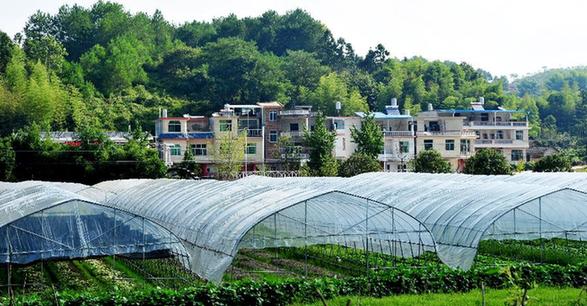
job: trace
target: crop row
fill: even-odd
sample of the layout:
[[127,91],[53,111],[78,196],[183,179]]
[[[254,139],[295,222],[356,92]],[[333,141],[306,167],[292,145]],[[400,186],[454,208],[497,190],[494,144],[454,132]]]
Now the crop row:
[[57,298],[61,305],[236,305],[284,305],[294,302],[312,302],[322,297],[327,299],[343,295],[373,296],[377,297],[410,293],[415,294],[437,292],[465,292],[477,288],[483,283],[486,287],[501,288],[512,286],[528,287],[537,284],[548,286],[580,287],[587,285],[587,265],[568,266],[548,265],[529,265],[523,264],[497,268],[475,269],[470,271],[452,270],[448,268],[440,268],[435,264],[415,269],[401,266],[383,273],[373,273],[365,277],[335,278],[320,278],[311,280],[299,279],[286,279],[274,281],[240,281],[218,285],[206,284],[181,290],[154,289],[108,292],[86,292],[82,293],[62,292],[55,296],[34,295],[20,298],[16,303],[22,305],[49,305]]

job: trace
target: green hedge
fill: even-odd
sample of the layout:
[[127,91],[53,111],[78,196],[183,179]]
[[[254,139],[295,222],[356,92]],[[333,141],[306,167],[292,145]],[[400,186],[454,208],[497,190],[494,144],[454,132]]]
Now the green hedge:
[[[285,305],[295,302],[310,302],[318,300],[321,295],[327,299],[343,295],[358,295],[379,297],[400,294],[438,293],[465,292],[479,287],[482,281],[489,288],[503,288],[515,285],[522,287],[537,284],[548,286],[579,287],[587,285],[587,265],[568,266],[548,265],[516,265],[504,267],[477,269],[469,271],[453,270],[435,265],[419,268],[402,267],[392,270],[367,276],[341,279],[331,278],[322,278],[309,280],[297,279],[286,279],[274,282],[262,281],[240,281],[216,286],[211,284],[179,290],[156,289],[130,292],[74,293],[64,292],[56,294],[26,296],[18,299],[17,304],[24,305],[53,305],[57,303],[64,305],[272,305]],[[9,301],[0,299],[3,305]]]

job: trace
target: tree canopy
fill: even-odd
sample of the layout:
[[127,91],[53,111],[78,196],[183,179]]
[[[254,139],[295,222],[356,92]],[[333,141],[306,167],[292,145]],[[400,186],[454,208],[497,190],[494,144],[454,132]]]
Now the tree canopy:
[[451,167],[448,161],[444,160],[438,151],[432,149],[430,150],[426,150],[419,152],[415,159],[411,161],[411,167],[414,172],[431,173],[451,173]]
[[467,159],[464,170],[464,173],[468,174],[489,175],[503,175],[512,173],[512,167],[511,167],[502,153],[494,149],[479,149],[475,154],[475,155]]
[[398,98],[400,109],[409,109],[414,115],[430,103],[436,108],[463,108],[483,95],[488,108],[502,107],[526,111],[531,124],[530,135],[539,143],[563,149],[575,150],[577,154],[587,160],[586,137],[582,132],[587,126],[587,69],[583,67],[547,71],[511,82],[503,76],[494,76],[465,62],[430,61],[420,57],[398,58],[393,49],[377,43],[364,55],[357,54],[351,43],[340,37],[334,37],[329,27],[299,8],[282,14],[269,10],[259,16],[240,18],[235,15],[220,17],[210,21],[190,21],[177,26],[166,20],[160,11],[131,13],[123,5],[106,1],[98,1],[93,6],[64,5],[54,14],[40,11],[32,15],[13,40],[0,31],[0,138],[36,122],[45,130],[64,130],[77,131],[89,124],[103,130],[127,130],[129,126],[139,125],[143,130],[152,132],[159,108],[167,108],[172,113],[187,113],[208,115],[226,103],[248,104],[263,101],[278,101],[289,107],[296,105],[311,105],[328,116],[337,114],[336,101],[342,104],[341,115],[351,115],[358,111],[368,112],[383,111],[386,103],[392,96]]

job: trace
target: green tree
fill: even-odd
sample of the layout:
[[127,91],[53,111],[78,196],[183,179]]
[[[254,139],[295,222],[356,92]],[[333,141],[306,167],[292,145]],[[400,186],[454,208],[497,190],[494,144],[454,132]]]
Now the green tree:
[[452,172],[451,168],[450,163],[443,159],[439,152],[435,150],[426,150],[419,152],[415,159],[411,161],[411,166],[414,172],[431,173],[448,173]]
[[278,150],[274,152],[274,158],[279,159],[284,166],[286,171],[294,170],[298,170],[300,166],[301,159],[302,147],[294,144],[290,136],[280,136],[277,142],[277,146]]
[[348,159],[343,162],[339,168],[339,176],[345,177],[349,177],[357,175],[362,173],[373,172],[377,172],[383,170],[378,160],[371,156],[364,153],[358,152],[354,152]]
[[149,61],[149,54],[147,48],[135,37],[131,35],[126,35],[117,38],[111,41],[106,48],[99,45],[95,46],[80,58],[80,62],[89,79],[105,94],[117,93],[134,85],[147,82],[148,78],[143,66]]
[[366,101],[357,90],[349,90],[343,79],[334,72],[321,77],[318,86],[312,94],[312,105],[318,110],[323,112],[328,115],[334,115],[337,113],[335,108],[336,102],[341,102],[342,106],[342,111],[341,115],[348,116],[354,115],[355,112],[368,112],[368,106]]
[[10,60],[13,48],[15,48],[15,45],[7,34],[1,31],[0,32],[0,74],[4,73],[8,64]]
[[0,181],[9,181],[13,179],[13,173],[15,165],[15,153],[12,147],[11,138],[2,138],[0,141]]
[[335,139],[335,134],[331,132],[326,128],[324,116],[321,115],[316,118],[313,131],[306,130],[304,133],[304,141],[310,152],[309,153],[310,157],[308,162],[308,166],[310,169],[312,174],[316,176],[336,176],[337,172],[337,164],[336,160],[333,156],[333,152]]
[[196,163],[194,156],[192,152],[191,148],[186,148],[182,162],[177,165],[174,165],[169,171],[173,173],[180,178],[185,179],[189,179],[200,176],[200,171],[201,169],[198,163]]
[[534,163],[533,171],[538,172],[568,172],[572,171],[572,165],[571,160],[568,155],[563,152],[559,152],[552,155],[546,156]]
[[376,158],[380,154],[383,149],[384,144],[383,133],[381,127],[377,123],[373,115],[369,113],[361,122],[361,128],[357,129],[355,126],[351,127],[351,133],[352,141],[357,144],[357,151],[363,153],[368,156],[372,158]]
[[245,136],[244,132],[239,135],[234,135],[230,133],[224,133],[217,138],[215,148],[213,152],[214,159],[217,164],[218,177],[221,179],[228,179],[228,180],[237,178],[242,168],[245,155]]
[[493,149],[481,149],[476,152],[474,156],[470,157],[466,162],[464,170],[464,173],[468,174],[487,175],[504,175],[512,173],[512,168],[509,164],[504,156],[500,151]]

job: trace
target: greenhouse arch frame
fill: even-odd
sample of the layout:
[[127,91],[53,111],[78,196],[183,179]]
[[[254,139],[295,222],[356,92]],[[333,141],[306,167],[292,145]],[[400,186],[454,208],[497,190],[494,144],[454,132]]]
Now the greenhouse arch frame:
[[143,217],[120,209],[107,206],[50,184],[39,183],[7,186],[0,191],[0,210],[3,216],[0,221],[0,262],[7,264],[27,265],[37,261],[72,259],[122,255],[137,256],[144,258],[166,254],[172,254],[179,257],[181,263],[188,268],[190,259],[185,249],[174,234],[164,227]]
[[[353,241],[357,248],[368,248],[367,239],[402,241],[392,247],[384,247],[383,242],[374,252],[402,254],[406,257],[417,256],[426,251],[436,251],[436,244],[429,230],[413,216],[388,204],[331,188],[301,188],[295,184],[281,186],[247,185],[238,180],[233,182],[220,182],[220,181],[182,181],[165,179],[130,183],[132,186],[126,190],[116,187],[120,191],[106,202],[108,206],[118,207],[156,221],[175,232],[191,255],[192,265],[190,270],[205,279],[219,282],[240,248],[301,246],[327,243],[343,244]],[[255,237],[263,239],[250,239],[254,231],[270,223],[269,218],[273,216],[273,228],[280,228],[271,232],[278,237],[261,236],[255,231]],[[304,243],[301,224],[306,223],[306,238]],[[300,204],[307,203],[308,209],[306,215],[300,208]],[[398,224],[391,224],[396,215]],[[393,227],[403,227],[403,233]],[[396,234],[395,240],[389,235]],[[420,245],[419,249],[410,247]],[[173,193],[165,193],[173,189]],[[300,216],[305,215],[306,221]]]

